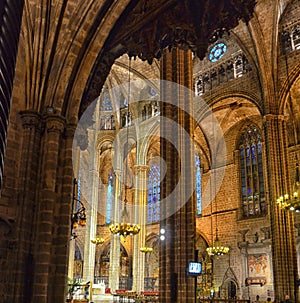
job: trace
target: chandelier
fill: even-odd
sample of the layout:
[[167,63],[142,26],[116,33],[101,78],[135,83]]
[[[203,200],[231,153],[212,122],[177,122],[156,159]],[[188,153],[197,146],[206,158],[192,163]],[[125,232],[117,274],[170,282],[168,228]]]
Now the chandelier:
[[[216,209],[215,213],[216,215],[216,235],[212,246],[207,248],[206,250],[209,256],[221,256],[229,253],[229,247],[221,245],[219,240],[218,233],[218,222],[217,201],[217,191],[216,187],[217,181],[216,171],[212,165],[211,171],[212,175],[210,180],[214,180],[214,193]],[[212,143],[212,156],[216,156],[217,153],[215,145],[216,141],[215,136],[215,127],[213,121],[213,107],[211,111],[212,125],[213,128],[212,131],[214,141]],[[213,237],[213,217],[212,219],[213,211],[213,201],[211,201],[211,225],[212,239]],[[210,182],[210,195],[212,198],[212,182]],[[216,158],[212,158],[212,163],[214,163]]]
[[[111,233],[116,235],[123,236],[125,240],[127,236],[130,235],[132,236],[138,234],[141,228],[138,224],[130,223],[129,222],[129,215],[127,209],[127,198],[126,200],[127,194],[126,180],[127,176],[127,168],[128,164],[129,163],[125,164],[125,172],[124,170],[125,178],[124,186],[125,194],[124,203],[124,207],[121,214],[121,222],[117,222],[112,224],[110,224],[109,228]],[[127,113],[126,113],[128,118],[130,112],[129,108],[130,104],[130,90],[131,86],[130,79],[131,59],[129,56],[128,75],[128,92]],[[128,136],[129,128],[130,124],[126,124],[125,127],[127,127],[126,134],[126,148],[128,148]]]
[[229,253],[229,247],[223,246],[220,243],[217,232],[216,230],[216,237],[214,241],[213,246],[207,248],[206,250],[208,254],[208,255],[213,256],[221,256]]
[[291,211],[300,212],[300,182],[299,169],[299,165],[297,161],[296,165],[295,180],[294,178],[293,190],[292,194],[285,194],[281,196],[277,199],[277,204],[284,210]]
[[144,253],[148,253],[153,251],[153,248],[145,246],[146,247],[142,247],[141,246],[140,251]]
[[[134,235],[138,234],[141,228],[140,227],[138,224],[130,223],[128,223],[128,219],[129,217],[126,205],[127,204],[126,195],[125,197],[124,204],[124,208],[121,215],[121,221],[120,223],[116,223],[110,224],[109,228],[112,234],[114,234],[122,236],[125,238],[129,235]],[[125,190],[125,196],[126,194],[126,188]]]
[[91,242],[92,243],[96,245],[103,244],[105,242],[104,238],[100,237],[102,238],[96,237],[96,239],[92,239]]

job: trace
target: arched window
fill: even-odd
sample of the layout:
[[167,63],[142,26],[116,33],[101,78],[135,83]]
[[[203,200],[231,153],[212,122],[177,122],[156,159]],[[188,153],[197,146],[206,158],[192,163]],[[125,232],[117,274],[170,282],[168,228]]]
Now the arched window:
[[196,202],[197,216],[200,216],[202,213],[202,195],[201,182],[202,184],[201,175],[200,162],[200,158],[198,154],[195,154],[195,162],[196,174],[195,178],[196,180]]
[[294,29],[293,28],[292,36],[294,49],[296,50],[300,49],[300,25],[296,25]]
[[160,166],[158,165],[152,165],[149,171],[148,186],[148,197],[147,218],[147,223],[151,223],[159,221],[160,217]]
[[292,51],[292,46],[290,33],[285,31],[286,32],[283,32],[281,36],[281,40],[282,54],[284,54],[288,53]]
[[242,132],[239,143],[240,157],[241,192],[243,209],[243,217],[249,217],[262,215],[266,213],[266,208],[264,186],[263,176],[262,153],[261,135],[258,129],[254,126],[250,126]]
[[110,97],[109,92],[107,87],[105,87],[102,94],[101,93],[100,104],[100,110],[103,111],[111,111],[113,110],[112,103]]
[[196,84],[195,88],[196,90],[196,94],[194,95],[198,96],[202,95],[204,92],[204,87],[203,83],[202,76],[198,77],[196,80]]
[[106,207],[106,224],[110,224],[111,220],[112,204],[112,184],[113,178],[112,173],[109,174],[107,190]]

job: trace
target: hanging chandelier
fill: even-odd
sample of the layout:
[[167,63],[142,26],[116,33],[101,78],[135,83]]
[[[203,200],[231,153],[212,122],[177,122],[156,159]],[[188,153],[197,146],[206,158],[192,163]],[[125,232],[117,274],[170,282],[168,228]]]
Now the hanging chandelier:
[[[211,177],[214,182],[214,193],[216,209],[215,208],[216,220],[216,235],[212,246],[207,248],[206,250],[209,256],[220,256],[228,254],[230,249],[226,246],[221,245],[219,240],[218,233],[218,222],[217,201],[217,190],[216,186],[217,182],[216,171],[214,166],[212,166],[211,173],[212,173],[212,177]],[[212,142],[214,143],[216,142],[215,135],[215,125],[213,119],[213,108],[212,106],[211,112],[212,132],[214,141]],[[213,200],[211,203],[211,224],[212,240],[213,238],[213,222],[212,218],[213,212],[212,208],[213,206]],[[210,182],[210,195],[212,198],[212,182]],[[216,155],[217,153],[216,149],[212,149],[212,155]],[[212,148],[216,146],[215,144],[212,144]],[[215,158],[212,159],[212,160],[214,164]]]
[[[128,223],[129,219],[128,220],[129,217],[126,205],[127,204],[126,195],[125,197],[124,204],[124,208],[121,215],[121,221],[120,223],[116,223],[110,224],[109,228],[112,234],[114,234],[122,236],[125,238],[129,235],[132,236],[138,234],[141,228],[140,227],[138,224],[130,223]],[[125,196],[126,194],[126,188],[125,190]]]
[[96,238],[91,240],[91,244],[92,243],[96,245],[103,244],[105,241],[105,239],[101,237],[99,238],[100,237],[96,237]]
[[219,240],[217,230],[216,233],[216,237],[214,241],[213,246],[207,248],[206,250],[208,254],[208,255],[213,256],[220,256],[228,254],[230,249],[226,246],[223,246],[221,245]]
[[140,251],[144,253],[149,253],[153,251],[153,249],[154,248],[150,247],[144,246],[146,247],[142,247],[141,246]]
[[299,169],[299,165],[297,161],[296,165],[295,180],[294,178],[293,190],[292,194],[285,194],[281,196],[277,199],[277,203],[280,207],[280,208],[284,210],[291,211],[300,212],[300,182]]
[[[128,235],[132,236],[138,234],[141,228],[138,224],[130,223],[129,222],[129,215],[127,209],[127,189],[126,184],[127,172],[127,168],[128,162],[125,167],[124,176],[125,181],[124,184],[125,195],[124,202],[124,207],[121,214],[121,222],[117,222],[112,224],[110,224],[109,228],[111,233],[116,235],[123,236],[125,240]],[[128,92],[127,113],[126,113],[128,118],[130,114],[129,105],[130,107],[130,98],[131,90],[130,92],[131,86],[130,79],[131,59],[129,56],[128,75]],[[128,138],[129,128],[130,124],[126,124],[125,127],[127,127],[126,134],[126,148],[128,148]]]

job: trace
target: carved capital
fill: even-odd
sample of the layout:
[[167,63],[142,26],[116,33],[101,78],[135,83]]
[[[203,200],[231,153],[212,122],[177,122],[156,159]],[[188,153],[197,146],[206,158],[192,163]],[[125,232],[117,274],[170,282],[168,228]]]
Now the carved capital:
[[24,110],[26,111],[20,111],[19,113],[22,123],[23,128],[26,129],[30,128],[29,129],[33,128],[40,129],[42,128],[42,121],[41,116],[38,112],[29,110]]
[[287,121],[288,117],[287,116],[278,114],[279,115],[273,114],[267,114],[263,116],[263,121],[264,123],[268,122],[277,121]]
[[149,170],[149,166],[147,165],[135,165],[134,167],[134,171],[136,175],[140,173],[141,172],[146,172],[146,174]]
[[53,114],[48,114],[44,116],[45,124],[47,133],[53,132],[58,133],[62,133],[65,127],[65,118],[59,115]]

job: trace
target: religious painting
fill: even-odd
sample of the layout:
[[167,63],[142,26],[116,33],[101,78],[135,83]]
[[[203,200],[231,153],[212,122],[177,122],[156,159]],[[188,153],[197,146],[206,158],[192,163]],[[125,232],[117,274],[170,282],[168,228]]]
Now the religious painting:
[[101,257],[100,272],[100,276],[109,276],[109,269],[110,261],[109,257],[105,256],[103,256]]
[[77,278],[82,278],[83,270],[83,261],[81,260],[75,260],[74,263],[74,278],[79,279]]

